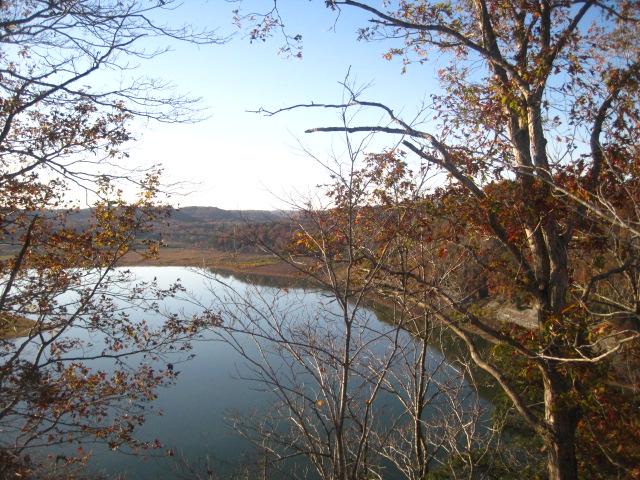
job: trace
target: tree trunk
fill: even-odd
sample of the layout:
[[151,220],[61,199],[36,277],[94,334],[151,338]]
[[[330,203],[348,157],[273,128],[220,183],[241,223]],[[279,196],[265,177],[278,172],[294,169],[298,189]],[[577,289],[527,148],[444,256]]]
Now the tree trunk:
[[575,446],[573,442],[570,444],[560,442],[556,442],[549,447],[548,458],[548,470],[550,480],[577,480],[577,463],[575,453]]
[[566,405],[566,396],[571,390],[566,378],[558,372],[555,365],[552,365],[543,370],[545,414],[545,422],[549,432],[543,438],[547,449],[549,480],[578,480],[576,455],[575,434],[580,416],[578,407]]

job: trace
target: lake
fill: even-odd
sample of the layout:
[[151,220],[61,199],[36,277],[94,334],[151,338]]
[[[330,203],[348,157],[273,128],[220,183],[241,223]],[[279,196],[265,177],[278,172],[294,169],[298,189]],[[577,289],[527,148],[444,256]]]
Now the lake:
[[[138,431],[137,438],[150,441],[159,440],[165,448],[134,455],[113,452],[99,444],[84,448],[95,456],[89,466],[97,472],[134,479],[195,478],[191,466],[206,478],[229,474],[251,461],[252,443],[240,435],[230,416],[233,411],[250,427],[250,412],[257,412],[258,418],[271,419],[277,411],[280,421],[272,429],[291,436],[286,416],[296,419],[296,409],[302,409],[310,420],[310,429],[318,430],[332,416],[332,400],[338,399],[339,387],[331,373],[336,367],[331,349],[338,351],[347,334],[352,340],[347,350],[352,363],[347,395],[351,396],[349,424],[351,429],[360,414],[378,438],[400,432],[406,422],[401,422],[402,398],[388,393],[404,385],[409,361],[418,353],[410,336],[385,320],[384,309],[358,308],[355,313],[351,307],[343,310],[327,292],[315,290],[285,278],[252,278],[250,284],[232,275],[177,267],[136,267],[129,269],[142,280],[156,279],[167,286],[178,279],[190,294],[186,298],[165,300],[164,308],[187,315],[206,305],[221,313],[225,327],[206,332],[203,340],[194,343],[194,358],[182,363],[180,356],[172,360],[180,374],[175,385],[160,390],[153,405],[155,412]],[[447,385],[449,398],[455,392],[457,401],[485,423],[490,402],[484,397],[490,390],[480,391],[479,398],[463,378],[457,358],[460,352],[451,338],[427,348],[427,369],[434,372],[433,385]],[[432,430],[437,433],[449,424],[446,399],[439,398],[425,414],[441,422]],[[276,381],[284,389],[304,391],[284,399],[287,409],[283,410],[283,398],[274,393]],[[385,478],[402,478],[385,459]],[[282,339],[293,338],[302,349],[291,353]],[[383,381],[375,380],[386,368],[390,373]],[[447,452],[443,439],[437,458]],[[345,313],[353,323],[345,330]],[[170,450],[174,456],[152,455]],[[279,478],[278,473],[271,473],[270,478]],[[308,354],[310,344],[316,353]],[[242,333],[252,331],[253,337]]]

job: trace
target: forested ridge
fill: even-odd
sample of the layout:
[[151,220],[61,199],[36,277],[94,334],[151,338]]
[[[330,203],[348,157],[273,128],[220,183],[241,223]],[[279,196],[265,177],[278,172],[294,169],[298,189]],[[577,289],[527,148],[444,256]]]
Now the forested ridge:
[[[143,232],[137,237],[138,241],[153,239],[161,242],[162,246],[170,248],[215,249],[225,252],[248,253],[265,252],[256,243],[257,238],[282,252],[292,237],[295,225],[285,212],[261,210],[225,210],[214,207],[195,207],[169,208],[166,212],[166,217],[151,222],[152,228],[147,232]],[[71,228],[78,232],[88,231],[94,213],[91,209],[85,208],[66,212],[67,218],[66,228]],[[8,254],[21,246],[20,239],[27,230],[18,228],[0,242],[0,252]],[[52,210],[42,213],[43,217],[53,218],[61,212]],[[19,216],[19,211],[12,215]]]
[[168,247],[214,249],[231,253],[255,253],[265,251],[256,244],[256,239],[263,241],[273,248],[281,251],[285,248],[292,236],[295,228],[295,224],[286,212],[254,210],[224,210],[213,207],[184,207],[173,211],[166,221],[158,223],[154,229],[154,233],[162,238],[164,245]]

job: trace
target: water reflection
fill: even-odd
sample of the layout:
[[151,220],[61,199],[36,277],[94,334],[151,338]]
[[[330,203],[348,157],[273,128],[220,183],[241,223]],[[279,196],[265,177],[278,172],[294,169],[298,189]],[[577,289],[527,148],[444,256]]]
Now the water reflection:
[[207,272],[223,280],[232,280],[250,284],[254,284],[263,287],[269,287],[277,289],[291,288],[308,290],[315,287],[314,283],[309,279],[294,277],[265,275],[253,273],[247,273],[230,270],[207,268]]
[[[238,354],[238,345],[225,341],[218,331],[206,333],[204,340],[194,345],[195,358],[185,363],[175,363],[181,373],[175,386],[160,391],[155,406],[159,414],[150,417],[139,432],[138,438],[151,441],[158,439],[173,453],[173,457],[139,457],[110,452],[99,444],[94,447],[95,469],[111,474],[118,474],[134,479],[171,478],[190,478],[189,470],[179,466],[180,459],[202,472],[214,467],[220,473],[227,473],[248,460],[251,444],[235,432],[226,419],[230,409],[239,412],[275,411],[275,398],[266,385],[237,379],[255,377],[260,365],[251,365],[248,359],[263,347],[247,338],[238,338],[245,357]],[[233,315],[229,305],[239,305],[240,299],[249,307],[246,312],[238,312],[238,318],[253,310],[267,318],[275,312],[284,313],[294,332],[304,335],[302,323],[297,324],[298,319],[308,319],[322,311],[314,325],[314,334],[340,342],[339,322],[332,324],[330,319],[337,314],[330,297],[312,288],[310,284],[296,279],[199,270],[174,267],[139,267],[131,269],[141,279],[156,278],[159,282],[169,284],[178,279],[190,292],[189,300],[167,299],[165,308],[187,314],[196,313],[199,306],[212,304]],[[430,347],[429,362],[433,369],[442,368],[441,376],[455,371],[455,367],[442,367],[445,357],[455,359],[464,351],[451,336],[447,340]],[[389,331],[394,326],[385,323],[389,315],[383,308],[362,311],[363,321],[369,326],[368,335]],[[267,361],[273,362],[273,368],[291,372],[295,366],[286,355],[275,361],[278,350],[265,348]],[[386,413],[380,422],[390,422],[400,405],[396,398],[380,398]],[[371,344],[371,360],[381,365],[388,354],[388,344]],[[304,372],[295,381],[303,380],[310,386],[313,379],[304,377]],[[390,389],[400,381],[392,377],[389,384]],[[215,461],[208,464],[202,459],[215,456]],[[371,388],[362,384],[353,384],[352,388]],[[319,397],[314,401],[316,406],[323,406]],[[487,390],[482,393],[488,396],[492,392]],[[394,360],[398,369],[402,366]]]

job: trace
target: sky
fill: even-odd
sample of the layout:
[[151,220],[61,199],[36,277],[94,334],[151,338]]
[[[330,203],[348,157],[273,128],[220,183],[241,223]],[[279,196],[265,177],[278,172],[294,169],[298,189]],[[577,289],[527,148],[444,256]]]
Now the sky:
[[[185,195],[172,195],[171,203],[181,206],[213,206],[225,209],[289,209],[291,199],[298,201],[316,190],[316,186],[327,182],[327,171],[321,164],[344,150],[342,136],[323,133],[305,134],[307,128],[340,125],[336,111],[315,109],[299,109],[270,117],[249,112],[263,108],[272,110],[302,103],[339,103],[344,92],[340,84],[348,73],[359,85],[372,84],[361,98],[384,103],[408,118],[415,116],[420,106],[437,89],[432,66],[410,66],[407,73],[401,75],[402,65],[399,60],[387,61],[381,54],[389,48],[389,43],[367,43],[357,41],[357,28],[367,24],[368,15],[355,10],[343,11],[336,22],[336,13],[324,7],[323,0],[279,0],[278,5],[288,32],[303,35],[303,59],[287,59],[277,54],[282,40],[278,36],[266,42],[250,42],[245,33],[232,24],[232,11],[238,5],[222,0],[187,0],[167,21],[173,24],[190,23],[196,26],[217,27],[220,36],[235,35],[224,45],[196,46],[163,39],[156,40],[158,46],[170,46],[172,51],[152,60],[141,63],[135,74],[161,78],[176,84],[179,92],[202,98],[208,118],[196,124],[163,124],[151,123],[139,126],[135,132],[137,139],[131,151],[131,161],[147,165],[161,163],[164,168],[164,180],[169,183],[183,182]],[[256,0],[243,3],[246,10],[263,10],[272,0]],[[370,148],[374,152],[390,145],[389,140],[378,138]],[[358,119],[365,124],[380,121],[381,114]],[[300,142],[315,156],[315,160],[300,150]]]

